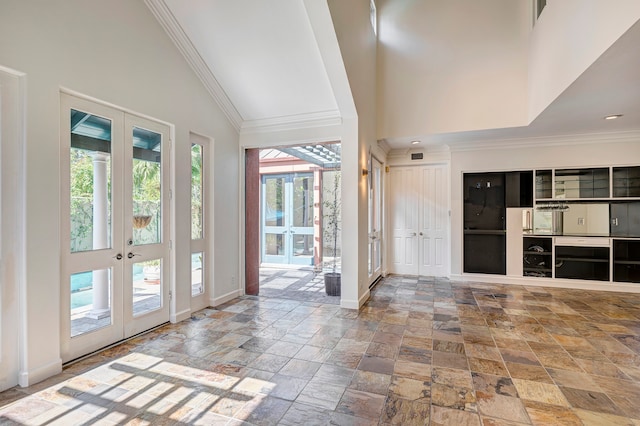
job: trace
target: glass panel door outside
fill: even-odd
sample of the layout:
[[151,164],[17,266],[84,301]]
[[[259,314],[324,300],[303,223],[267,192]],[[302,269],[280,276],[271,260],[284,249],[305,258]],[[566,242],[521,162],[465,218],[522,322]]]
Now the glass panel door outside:
[[286,235],[288,231],[289,221],[285,208],[286,200],[285,188],[287,179],[286,176],[278,175],[277,176],[265,175],[262,180],[262,206],[263,228],[263,243],[262,241],[263,262],[268,263],[288,263],[286,243]]
[[262,222],[263,226],[262,253],[262,261],[266,263],[274,263],[312,265],[314,256],[313,250],[314,234],[313,224],[314,220],[314,183],[313,174],[305,173],[303,174],[267,175],[262,176]]
[[290,206],[292,223],[289,229],[289,233],[291,244],[291,249],[288,260],[291,264],[313,265],[314,249],[314,179],[313,174],[297,174],[292,176],[291,182],[289,184],[289,192],[291,192],[291,201]]

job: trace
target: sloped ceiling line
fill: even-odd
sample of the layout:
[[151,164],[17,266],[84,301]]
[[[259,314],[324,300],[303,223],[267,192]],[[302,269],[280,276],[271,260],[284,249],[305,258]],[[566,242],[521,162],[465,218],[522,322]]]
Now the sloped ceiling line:
[[218,104],[233,126],[239,132],[243,121],[241,116],[211,71],[193,45],[163,0],[144,0],[145,3],[187,61],[213,98]]

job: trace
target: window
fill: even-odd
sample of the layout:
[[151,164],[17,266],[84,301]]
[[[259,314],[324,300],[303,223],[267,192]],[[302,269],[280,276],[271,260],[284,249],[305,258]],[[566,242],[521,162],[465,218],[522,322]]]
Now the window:
[[373,30],[375,35],[377,35],[377,14],[376,9],[375,0],[370,0],[370,19]]
[[208,147],[208,139],[192,134],[191,139],[191,252],[190,260],[191,272],[191,291],[192,297],[204,295],[207,283],[207,235],[208,233],[207,228],[206,189],[207,185],[206,160],[205,160]]

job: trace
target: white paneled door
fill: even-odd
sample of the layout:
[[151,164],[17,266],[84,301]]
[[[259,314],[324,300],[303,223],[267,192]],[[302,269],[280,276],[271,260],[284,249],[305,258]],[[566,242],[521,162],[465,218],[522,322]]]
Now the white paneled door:
[[390,237],[389,252],[389,261],[390,273],[429,276],[447,276],[449,272],[449,188],[448,167],[444,165],[390,167],[389,204],[388,203]]

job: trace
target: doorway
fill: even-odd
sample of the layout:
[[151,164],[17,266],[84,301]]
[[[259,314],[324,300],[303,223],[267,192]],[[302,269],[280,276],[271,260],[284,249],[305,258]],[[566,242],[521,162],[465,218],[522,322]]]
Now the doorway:
[[169,321],[170,257],[169,126],[104,105],[62,93],[61,112],[62,205],[61,242],[62,263],[61,325],[62,359],[66,362]]
[[262,255],[263,263],[270,263],[311,266],[314,262],[314,179],[312,173],[290,173],[278,175],[262,175],[262,182]]
[[339,197],[340,192],[334,189],[334,182],[339,182],[341,149],[340,142],[294,146],[261,149],[247,149],[245,159],[245,293],[250,294],[340,304],[340,297],[326,295],[323,278],[323,270],[335,267],[340,271],[340,234],[335,239],[327,230],[330,194]]
[[423,166],[391,167],[389,177],[389,231],[390,235],[389,254],[389,266],[392,273],[411,275],[445,277],[449,272],[449,188],[448,165],[439,164]]

